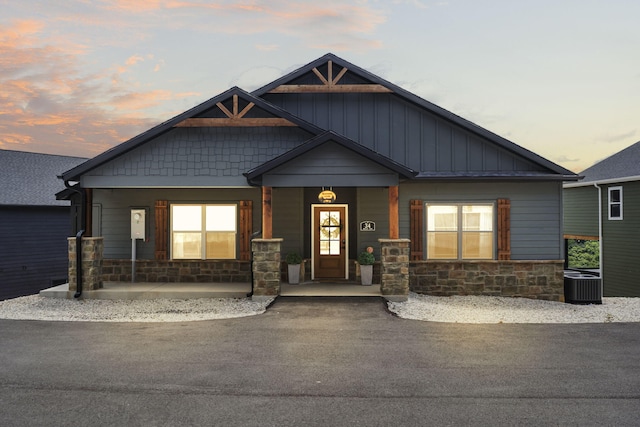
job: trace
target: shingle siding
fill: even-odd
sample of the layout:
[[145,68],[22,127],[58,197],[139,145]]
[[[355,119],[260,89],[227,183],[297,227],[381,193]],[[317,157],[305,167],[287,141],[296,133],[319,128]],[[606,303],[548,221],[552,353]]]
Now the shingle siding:
[[82,179],[83,185],[88,187],[153,186],[214,186],[218,185],[235,186],[247,185],[243,173],[289,150],[312,136],[299,128],[285,127],[270,128],[261,127],[257,128],[230,129],[224,128],[177,128],[140,147],[89,172]]

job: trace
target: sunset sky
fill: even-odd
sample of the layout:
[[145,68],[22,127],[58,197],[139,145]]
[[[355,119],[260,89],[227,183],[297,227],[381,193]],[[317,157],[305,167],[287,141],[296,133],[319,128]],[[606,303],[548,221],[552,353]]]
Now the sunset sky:
[[335,54],[567,168],[576,172],[640,140],[640,4],[637,0],[447,0],[335,0],[313,1],[263,0],[229,1],[171,0],[0,0],[0,149],[92,157],[236,85],[249,92],[329,52]]

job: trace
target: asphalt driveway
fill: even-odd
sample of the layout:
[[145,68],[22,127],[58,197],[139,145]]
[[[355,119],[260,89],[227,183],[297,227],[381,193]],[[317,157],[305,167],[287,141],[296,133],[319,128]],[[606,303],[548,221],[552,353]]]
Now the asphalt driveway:
[[483,325],[432,323],[400,319],[388,313],[382,298],[280,298],[265,314],[248,318],[180,323],[97,323],[0,320],[0,424],[4,426],[111,425],[329,426],[334,425],[388,426],[461,425],[640,425],[640,326],[636,323],[557,325],[505,324]]

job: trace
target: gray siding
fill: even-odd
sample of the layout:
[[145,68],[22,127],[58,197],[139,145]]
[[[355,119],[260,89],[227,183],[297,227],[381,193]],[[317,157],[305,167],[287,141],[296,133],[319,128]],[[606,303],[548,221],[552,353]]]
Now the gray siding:
[[60,281],[64,283],[67,277],[68,267],[68,249],[67,238],[70,230],[69,221],[69,207],[5,207],[0,207],[0,300],[22,296],[36,293]]
[[[613,184],[608,186],[602,185],[603,203],[603,238],[602,242],[603,256],[603,274],[604,296],[640,296],[640,182],[629,182],[620,184]],[[608,202],[608,190],[610,186],[623,186],[623,220],[609,220],[607,212]]]
[[371,161],[352,151],[333,142],[327,142],[319,147],[302,155],[295,159],[263,175],[263,185],[270,186],[309,186],[364,187],[398,185],[398,176],[384,167]]
[[273,237],[284,238],[281,248],[282,255],[286,255],[289,252],[295,251],[302,255],[305,253],[304,242],[305,231],[304,228],[304,215],[310,215],[309,211],[305,213],[303,188],[274,188],[272,196],[273,230]]
[[[171,203],[235,203],[241,200],[253,200],[253,225],[254,231],[261,230],[261,193],[257,188],[244,189],[134,189],[94,190],[94,204],[100,206],[102,219],[100,224],[94,223],[93,236],[103,235],[104,239],[104,257],[110,259],[131,259],[130,220],[130,208],[147,208],[147,237],[145,241],[138,240],[136,248],[138,259],[154,259],[155,254],[155,200],[167,200]],[[100,228],[102,233],[97,233]]]
[[83,187],[94,188],[137,187],[184,187],[247,186],[247,181],[243,173],[293,148],[311,137],[309,133],[293,127],[225,128],[177,128],[83,175],[82,180]]
[[513,260],[554,260],[563,259],[562,221],[562,195],[561,183],[541,183],[519,182],[517,183],[414,183],[401,184],[399,193],[400,197],[399,203],[400,237],[408,238],[410,234],[409,225],[409,205],[411,199],[418,199],[428,202],[480,202],[495,201],[500,198],[508,198],[511,202],[511,247]]
[[265,94],[265,99],[320,127],[331,129],[372,149],[414,170],[435,172],[522,171],[544,171],[544,169],[496,145],[424,110],[392,94]]
[[[357,223],[352,225],[357,229],[357,253],[364,251],[368,245],[376,248],[374,253],[376,260],[380,260],[380,254],[379,249],[380,245],[378,238],[389,238],[389,221],[388,192],[388,188],[362,188],[358,190],[357,207]],[[365,231],[360,231],[359,226],[361,221],[374,221],[376,226],[375,232]]]
[[598,222],[598,190],[592,186],[587,187],[582,187],[566,188],[563,190],[564,208],[564,233],[567,235],[588,236],[599,237]]

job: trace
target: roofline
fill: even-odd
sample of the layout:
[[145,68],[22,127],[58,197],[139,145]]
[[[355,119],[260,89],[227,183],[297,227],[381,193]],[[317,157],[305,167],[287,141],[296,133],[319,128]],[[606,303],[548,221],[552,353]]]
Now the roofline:
[[613,178],[598,180],[564,184],[562,188],[570,188],[583,187],[603,184],[604,185],[609,184],[629,182],[640,181],[640,175],[634,176],[619,178]]
[[110,149],[65,172],[58,177],[65,181],[78,181],[81,175],[106,163],[111,160],[124,154],[163,134],[172,130],[177,123],[201,113],[211,108],[221,101],[229,97],[234,94],[239,94],[244,98],[249,100],[260,108],[265,110],[270,113],[286,119],[312,134],[317,135],[325,130],[304,120],[272,104],[261,98],[255,96],[236,86],[235,86],[218,95],[130,139],[117,145]]
[[564,176],[552,174],[503,174],[487,173],[483,172],[475,173],[457,173],[435,174],[419,174],[413,179],[417,181],[477,181],[481,180],[486,181],[574,181],[579,178],[572,175],[568,176],[564,175]]
[[260,97],[276,87],[288,81],[296,78],[308,72],[312,68],[325,63],[330,60],[351,70],[365,77],[375,83],[384,86],[397,95],[419,106],[424,108],[446,120],[460,126],[477,135],[490,140],[505,149],[519,155],[552,171],[561,175],[571,176],[575,173],[523,147],[484,128],[418,96],[394,84],[331,53],[327,53],[323,56],[272,82],[252,92],[256,96]]
[[357,142],[337,133],[333,131],[326,131],[310,139],[277,157],[266,162],[250,170],[244,174],[250,184],[256,184],[255,179],[284,164],[314,149],[318,146],[330,141],[335,142],[343,147],[348,149],[406,178],[413,178],[417,172],[362,145]]

